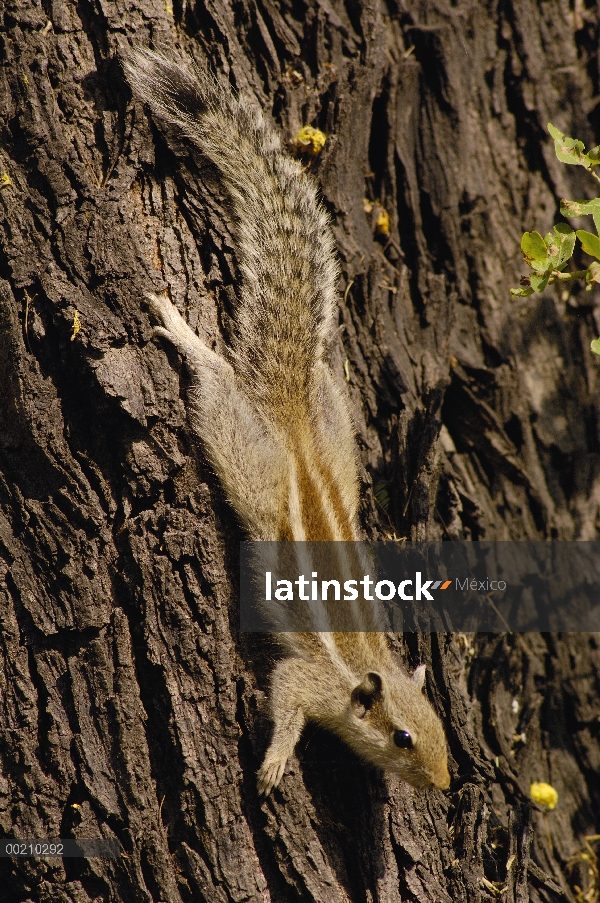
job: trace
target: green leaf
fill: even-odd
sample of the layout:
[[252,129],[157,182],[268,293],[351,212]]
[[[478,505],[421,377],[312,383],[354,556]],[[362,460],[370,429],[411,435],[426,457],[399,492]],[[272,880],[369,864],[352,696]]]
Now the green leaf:
[[576,234],[581,242],[584,252],[600,260],[600,238],[595,234],[582,230],[577,230]]
[[564,137],[562,133],[555,127],[550,123],[546,124],[551,137],[555,140],[560,140]]
[[600,338],[592,341],[590,346],[593,353],[600,355]]
[[566,136],[550,123],[548,123],[548,129],[555,143],[555,152],[558,159],[562,162],[573,165],[580,165],[591,171],[594,165],[597,165],[600,161],[597,155],[597,148],[593,148],[591,152],[592,156],[585,153],[585,145],[579,140]]
[[534,290],[530,287],[522,287],[520,288],[511,288],[510,291],[511,296],[516,297],[526,297],[534,293]]
[[557,265],[560,254],[560,243],[557,236],[550,232],[544,236],[544,241],[547,251],[547,259],[535,266],[536,272],[545,272],[549,267],[553,268]]
[[533,267],[535,262],[545,264],[544,269],[548,264],[548,257],[547,248],[543,238],[538,232],[524,232],[521,242],[521,249],[528,264]]
[[581,200],[570,201],[565,199],[561,200],[560,212],[563,216],[570,217],[577,217],[583,215],[592,215],[594,220],[595,229],[600,235],[600,198],[595,198],[589,201]]
[[553,246],[558,245],[556,254],[549,251],[555,270],[563,270],[573,253],[576,241],[576,233],[567,223],[559,223],[554,226],[555,239],[553,236]]
[[385,511],[388,511],[390,503],[389,488],[388,481],[382,480],[376,483],[373,490],[374,496],[377,501]]
[[589,215],[600,214],[600,198],[596,198],[589,200],[569,200],[565,199],[561,200],[560,211],[563,216],[570,217],[578,217],[584,215]]
[[554,140],[561,140],[565,136],[557,128],[550,123],[547,123],[547,127],[549,132],[551,136]]
[[532,274],[530,277],[530,284],[534,291],[539,292],[543,292],[547,286],[549,278],[551,274],[550,270],[549,270],[542,274]]

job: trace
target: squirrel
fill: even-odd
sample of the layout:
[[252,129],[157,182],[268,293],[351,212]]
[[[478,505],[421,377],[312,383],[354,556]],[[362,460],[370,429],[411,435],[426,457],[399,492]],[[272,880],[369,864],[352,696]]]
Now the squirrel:
[[[338,265],[328,215],[318,199],[317,186],[298,161],[282,152],[280,138],[256,108],[224,87],[208,71],[188,69],[160,53],[140,48],[130,51],[123,64],[131,90],[158,118],[177,128],[216,167],[231,200],[241,275],[236,335],[226,358],[214,352],[197,336],[167,297],[148,294],[151,310],[161,325],[154,332],[177,347],[193,377],[187,405],[190,423],[251,541],[358,541],[358,471],[354,429],[345,398],[325,358],[337,310]],[[425,666],[421,664],[410,677],[395,659],[383,632],[279,633],[288,655],[276,665],[271,681],[272,738],[257,776],[259,793],[266,796],[278,785],[308,718],[336,733],[365,761],[393,773],[418,789],[450,787],[446,738],[439,718],[424,694]]]

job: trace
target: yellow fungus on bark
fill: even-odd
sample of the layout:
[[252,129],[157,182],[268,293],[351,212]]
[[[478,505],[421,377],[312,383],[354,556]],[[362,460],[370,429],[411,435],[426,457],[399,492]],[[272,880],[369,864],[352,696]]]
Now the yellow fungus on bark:
[[534,802],[544,806],[550,810],[554,809],[558,800],[558,794],[554,787],[547,783],[543,782],[533,782],[530,787],[530,795]]
[[325,134],[319,129],[309,126],[304,126],[298,133],[293,142],[296,149],[302,152],[308,153],[312,156],[316,156],[322,151],[327,139]]

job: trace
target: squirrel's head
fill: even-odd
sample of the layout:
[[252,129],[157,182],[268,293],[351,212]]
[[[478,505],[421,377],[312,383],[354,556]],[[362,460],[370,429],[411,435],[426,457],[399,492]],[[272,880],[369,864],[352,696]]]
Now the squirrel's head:
[[352,689],[347,716],[348,740],[358,754],[375,765],[398,774],[400,778],[418,789],[436,788],[447,789],[450,783],[447,759],[447,744],[441,722],[423,692],[426,667],[422,665],[416,669],[411,678],[400,669],[384,674],[374,671],[367,672],[359,684]]

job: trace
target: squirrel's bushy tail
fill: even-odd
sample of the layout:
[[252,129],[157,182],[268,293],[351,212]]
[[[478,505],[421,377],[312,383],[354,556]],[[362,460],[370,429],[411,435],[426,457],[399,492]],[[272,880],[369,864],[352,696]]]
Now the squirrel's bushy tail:
[[129,82],[139,98],[148,103],[155,114],[178,127],[219,170],[232,201],[237,227],[239,263],[243,278],[237,322],[238,337],[233,350],[235,371],[239,379],[262,412],[288,426],[309,417],[314,407],[314,393],[319,391],[317,372],[331,329],[336,304],[337,264],[327,215],[318,200],[315,181],[301,171],[300,163],[282,154],[279,136],[265,122],[260,111],[221,87],[215,78],[201,69],[193,74],[166,57],[148,50],[136,49],[124,60]]

